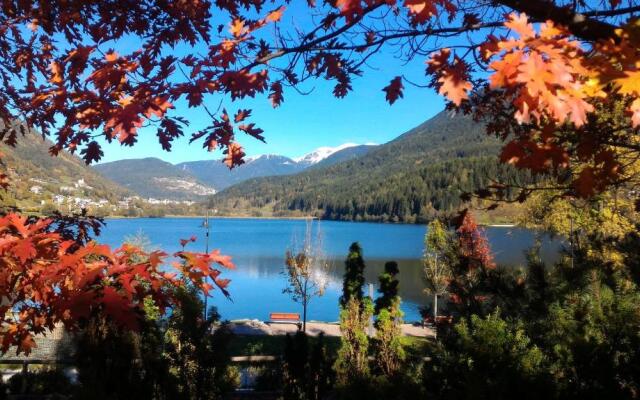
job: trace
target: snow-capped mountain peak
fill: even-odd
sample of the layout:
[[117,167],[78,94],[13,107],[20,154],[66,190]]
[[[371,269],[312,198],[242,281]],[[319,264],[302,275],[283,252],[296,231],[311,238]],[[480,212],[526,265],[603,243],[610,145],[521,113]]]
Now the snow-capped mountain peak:
[[288,158],[280,155],[272,154],[264,154],[260,155],[248,156],[244,158],[245,164],[247,164],[260,160],[264,161],[265,160],[272,160],[278,162],[285,163],[291,160]]
[[336,147],[327,147],[329,146],[320,147],[313,151],[301,157],[292,159],[295,161],[302,164],[315,164],[327,158],[333,154],[339,151],[343,150],[347,148],[358,146],[358,144],[354,143],[346,143]]

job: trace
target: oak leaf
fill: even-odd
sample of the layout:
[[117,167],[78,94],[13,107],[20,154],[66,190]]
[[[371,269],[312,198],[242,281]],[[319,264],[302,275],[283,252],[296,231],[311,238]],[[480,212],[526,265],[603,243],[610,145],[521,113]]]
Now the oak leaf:
[[403,97],[403,90],[404,88],[402,82],[402,77],[398,76],[391,80],[390,84],[382,89],[386,94],[386,100],[390,103],[388,104],[393,104],[397,99]]

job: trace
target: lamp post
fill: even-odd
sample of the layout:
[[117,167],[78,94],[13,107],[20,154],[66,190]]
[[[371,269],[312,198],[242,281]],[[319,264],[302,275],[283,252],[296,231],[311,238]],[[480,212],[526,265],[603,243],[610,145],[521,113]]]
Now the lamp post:
[[[205,253],[209,254],[209,249],[210,227],[209,210],[206,210],[206,215],[202,225],[205,229]],[[207,321],[208,303],[208,295],[209,294],[205,293],[204,298],[204,320]],[[213,212],[214,215],[217,214],[218,209],[214,209]],[[205,275],[205,282],[206,284],[208,279]]]
[[[209,252],[209,243],[210,229],[209,214],[209,210],[207,210],[205,219],[202,226],[205,228],[205,253],[208,254]],[[204,320],[207,321],[208,303],[208,294],[206,291],[204,294]],[[206,284],[208,278],[205,276],[204,278]]]

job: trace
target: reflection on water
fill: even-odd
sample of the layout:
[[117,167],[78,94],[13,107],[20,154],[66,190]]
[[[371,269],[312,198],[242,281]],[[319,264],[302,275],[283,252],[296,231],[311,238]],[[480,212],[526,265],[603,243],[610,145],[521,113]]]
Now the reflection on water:
[[[296,312],[300,307],[291,301],[288,295],[281,293],[287,282],[284,272],[284,254],[294,240],[304,237],[305,221],[296,220],[216,219],[211,222],[211,248],[219,248],[224,253],[232,256],[237,269],[233,271],[225,271],[225,276],[232,280],[230,288],[232,300],[228,301],[217,293],[213,293],[213,303],[218,307],[223,317],[228,319],[249,318],[268,319],[268,314],[275,311]],[[341,291],[345,257],[350,244],[357,240],[362,246],[367,267],[365,271],[367,283],[376,283],[386,261],[395,260],[400,264],[400,289],[406,321],[419,320],[418,308],[431,301],[423,292],[421,259],[425,226],[322,221],[314,224],[314,229],[320,227],[324,254],[330,263],[329,284],[324,297],[312,299],[309,310],[309,319],[332,321],[338,320],[338,299]],[[119,245],[125,236],[141,230],[150,238],[152,243],[170,252],[179,250],[178,240],[193,235],[204,237],[200,219],[183,218],[179,219],[135,219],[109,220],[100,240],[113,245]],[[534,243],[535,234],[527,230],[515,228],[487,228],[487,235],[494,251],[497,263],[508,265],[524,264],[524,251]],[[545,239],[542,243],[542,257],[549,261],[556,257],[558,244]],[[200,239],[189,248],[195,251],[204,249],[204,244]]]

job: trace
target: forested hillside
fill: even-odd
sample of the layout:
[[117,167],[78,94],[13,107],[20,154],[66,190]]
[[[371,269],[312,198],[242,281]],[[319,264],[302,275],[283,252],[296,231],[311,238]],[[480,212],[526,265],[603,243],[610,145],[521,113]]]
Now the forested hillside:
[[485,134],[482,126],[465,117],[453,116],[443,112],[435,117],[388,143],[372,150],[363,156],[327,167],[311,169],[293,176],[264,178],[247,181],[221,192],[212,198],[211,205],[228,214],[248,212],[254,215],[266,214],[285,215],[293,213],[308,214],[328,219],[410,222],[423,222],[438,214],[456,209],[461,205],[460,194],[486,185],[492,179],[527,182],[531,179],[528,175],[498,164],[496,156],[499,148],[499,142]]
[[95,165],[95,169],[103,175],[145,198],[184,200],[202,200],[205,196],[215,193],[214,189],[201,181],[188,171],[162,160],[155,158],[145,158],[143,159],[128,159]]
[[57,157],[53,157],[48,153],[51,142],[43,140],[41,136],[33,133],[28,133],[24,136],[19,136],[15,147],[0,144],[0,150],[3,163],[8,166],[7,172],[11,179],[11,184],[7,192],[2,197],[2,203],[6,206],[19,206],[22,210],[33,211],[38,211],[45,207],[51,208],[55,207],[64,209],[101,204],[114,204],[120,199],[131,194],[125,189],[110,181],[88,167],[77,157],[62,151]]

